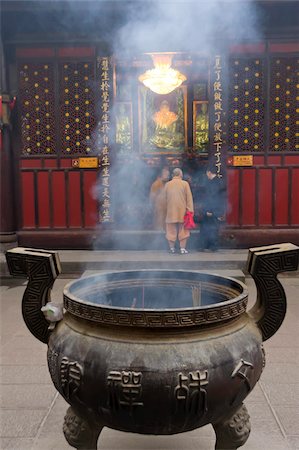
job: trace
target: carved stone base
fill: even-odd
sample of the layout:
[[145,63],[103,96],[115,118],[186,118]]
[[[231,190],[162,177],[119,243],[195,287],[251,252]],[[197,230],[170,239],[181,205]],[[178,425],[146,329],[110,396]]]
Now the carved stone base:
[[103,427],[101,427],[90,422],[80,416],[70,407],[67,411],[64,419],[63,430],[66,439],[70,446],[74,447],[79,450],[96,450],[98,438]]
[[249,419],[250,417],[246,408],[243,404],[233,415],[222,422],[221,423],[213,424],[216,436],[216,441],[215,450],[234,450],[244,445],[248,438],[250,433],[251,427]]

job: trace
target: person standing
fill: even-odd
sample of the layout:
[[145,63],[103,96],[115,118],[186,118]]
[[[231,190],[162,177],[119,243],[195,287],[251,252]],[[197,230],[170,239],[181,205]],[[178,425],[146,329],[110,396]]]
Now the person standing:
[[164,167],[154,182],[152,183],[150,191],[150,201],[152,209],[153,215],[153,225],[155,230],[165,230],[166,206],[166,202],[164,193],[164,189],[167,181],[169,181],[169,177],[170,175],[168,167]]
[[188,182],[183,180],[183,173],[181,169],[175,168],[173,171],[173,176],[172,180],[166,183],[165,188],[166,212],[166,238],[169,244],[170,253],[175,253],[175,244],[177,239],[179,240],[180,250],[180,254],[188,254],[186,247],[187,241],[190,235],[190,231],[184,228],[184,217],[187,211],[194,212],[192,193]]
[[203,201],[203,216],[200,225],[200,250],[210,249],[212,251],[216,251],[218,248],[219,242],[219,233],[220,223],[224,220],[225,206],[225,192],[222,179],[217,176],[216,169],[214,166],[210,166],[206,171],[206,178],[205,193]]

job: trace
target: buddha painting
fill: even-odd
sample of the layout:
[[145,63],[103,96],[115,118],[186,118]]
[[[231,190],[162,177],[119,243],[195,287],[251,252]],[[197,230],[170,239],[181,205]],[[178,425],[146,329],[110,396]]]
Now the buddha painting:
[[142,139],[142,150],[147,152],[168,153],[172,153],[183,152],[185,145],[185,99],[182,89],[179,89],[167,95],[158,95],[147,90],[143,98],[145,101],[140,105],[145,107],[141,112],[142,121],[141,125]]
[[170,111],[170,107],[167,100],[163,100],[160,105],[160,109],[154,113],[152,117],[155,124],[155,130],[154,134],[150,140],[150,143],[158,148],[163,149],[174,149],[180,146],[184,141],[183,135],[176,130],[176,123],[178,119],[178,115],[172,111]]

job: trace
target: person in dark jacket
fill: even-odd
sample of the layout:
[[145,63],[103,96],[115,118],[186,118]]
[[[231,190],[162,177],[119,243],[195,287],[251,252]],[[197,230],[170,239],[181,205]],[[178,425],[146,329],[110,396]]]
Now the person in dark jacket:
[[225,206],[225,191],[222,179],[217,176],[215,167],[211,166],[206,171],[206,180],[205,193],[203,201],[202,218],[200,225],[200,250],[209,249],[215,252],[218,248],[219,231],[220,223],[224,220]]

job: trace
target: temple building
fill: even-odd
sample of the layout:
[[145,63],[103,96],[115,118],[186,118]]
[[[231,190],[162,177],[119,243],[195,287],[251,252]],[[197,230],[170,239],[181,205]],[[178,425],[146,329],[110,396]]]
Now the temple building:
[[18,242],[20,246],[66,248],[107,248],[128,247],[138,240],[141,249],[150,247],[151,237],[164,232],[155,229],[150,194],[152,184],[164,168],[181,167],[191,187],[195,202],[195,219],[199,221],[207,164],[212,164],[226,186],[226,216],[221,232],[221,245],[227,247],[270,244],[285,241],[299,244],[299,76],[299,10],[297,1],[227,1],[193,2],[99,1],[1,1],[0,81],[1,159],[1,242]]

